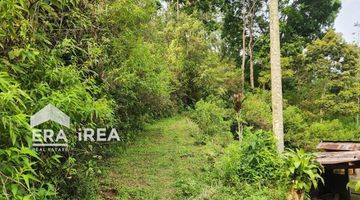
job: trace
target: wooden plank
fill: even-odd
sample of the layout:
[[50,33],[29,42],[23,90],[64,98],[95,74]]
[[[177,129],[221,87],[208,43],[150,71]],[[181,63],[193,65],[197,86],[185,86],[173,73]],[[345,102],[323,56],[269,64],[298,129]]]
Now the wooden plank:
[[321,150],[334,151],[351,151],[360,150],[360,143],[354,142],[320,142],[317,146],[316,148]]
[[331,164],[350,163],[360,161],[360,151],[342,151],[338,152],[322,152],[317,154],[316,159],[320,164],[327,165]]

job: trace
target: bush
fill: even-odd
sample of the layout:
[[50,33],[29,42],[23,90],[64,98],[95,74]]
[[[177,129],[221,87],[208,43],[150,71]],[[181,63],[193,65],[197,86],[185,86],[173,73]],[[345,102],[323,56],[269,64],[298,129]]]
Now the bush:
[[19,88],[19,84],[6,73],[4,72],[0,72],[0,155],[0,187],[2,188],[0,194],[0,199],[44,199],[52,197],[56,194],[54,185],[47,181],[42,180],[37,171],[36,171],[39,166],[39,163],[43,162],[36,152],[28,147],[30,145],[31,137],[31,128],[27,120],[27,115],[22,111],[26,109],[25,104],[31,102],[31,100],[27,93]]
[[207,101],[201,100],[196,103],[195,108],[190,115],[190,117],[194,122],[198,124],[199,127],[205,135],[212,136],[216,134],[226,133],[230,131],[230,121],[226,120],[228,116],[229,111],[221,106],[221,101],[217,100],[213,100]]
[[359,131],[354,124],[338,120],[339,119],[329,120],[325,120],[318,122],[309,123],[305,120],[306,116],[302,110],[295,106],[288,106],[284,111],[285,143],[287,147],[292,148],[302,148],[308,150],[314,149],[317,144],[321,141],[327,140],[342,141],[355,141],[359,140]]
[[352,127],[348,127],[343,124],[340,120],[325,120],[321,122],[315,122],[310,125],[305,131],[309,135],[309,139],[306,141],[308,142],[310,147],[315,148],[318,142],[326,140],[335,141],[359,141],[359,131],[355,129]]
[[284,124],[285,132],[298,132],[302,131],[306,128],[307,124],[305,120],[305,116],[301,110],[298,107],[294,106],[289,106],[285,108],[284,113]]
[[298,107],[294,106],[289,106],[285,108],[284,113],[284,123],[285,141],[285,145],[290,148],[307,148],[307,143],[309,136],[310,135],[305,132],[305,130],[308,126],[305,120],[305,116],[304,114]]
[[250,93],[245,94],[245,98],[242,111],[245,118],[245,120],[249,125],[266,130],[270,130],[272,126],[272,117],[270,99],[270,93],[269,93],[265,91],[258,91],[254,94]]
[[275,139],[272,133],[270,132],[260,130],[252,132],[247,128],[244,133],[244,137],[242,141],[233,143],[226,148],[224,155],[217,164],[217,168],[221,177],[228,183],[234,184],[243,183],[258,183],[263,184],[274,183],[278,181],[283,177],[281,171],[283,168],[283,163],[278,154],[276,148]]
[[315,160],[315,155],[305,153],[303,150],[298,150],[296,151],[291,151],[287,152],[286,157],[286,174],[289,179],[289,183],[292,187],[288,199],[303,199],[305,195],[305,192],[309,192],[312,187],[316,189],[318,185],[318,181],[324,181],[320,175],[323,171],[322,167]]
[[[117,119],[123,127],[127,127],[132,119],[139,119],[143,115],[129,112],[139,107],[149,115],[160,116],[164,110],[168,110],[170,88],[168,87],[169,77],[158,55],[150,51],[153,47],[140,39],[140,31],[145,28],[156,9],[154,2],[148,1],[137,2],[124,0],[103,3],[83,1],[56,1],[46,2],[14,1],[6,0],[0,6],[1,14],[0,19],[4,22],[0,28],[0,93],[0,185],[1,189],[0,198],[13,199],[27,198],[37,199],[48,198],[56,192],[65,199],[71,195],[69,186],[74,180],[79,188],[86,184],[87,179],[81,177],[81,172],[90,169],[82,161],[90,161],[96,149],[92,152],[87,145],[71,143],[68,154],[54,160],[52,155],[36,152],[28,148],[31,144],[31,130],[28,123],[28,116],[36,112],[49,103],[53,104],[71,117],[73,127],[92,127],[96,124],[100,127],[111,127]],[[121,80],[130,100],[118,106],[123,118],[115,118],[114,103],[123,101],[123,96],[110,96],[114,93],[106,91],[104,85],[110,81],[110,72],[120,67],[122,71],[117,78]],[[75,160],[70,166],[65,167],[71,158]],[[124,36],[122,30],[127,30],[129,37]],[[72,173],[71,180],[67,178],[68,172]],[[103,12],[104,7],[112,12]],[[85,196],[77,198],[89,199]],[[112,30],[107,28],[110,23]],[[74,29],[80,30],[75,34]]]

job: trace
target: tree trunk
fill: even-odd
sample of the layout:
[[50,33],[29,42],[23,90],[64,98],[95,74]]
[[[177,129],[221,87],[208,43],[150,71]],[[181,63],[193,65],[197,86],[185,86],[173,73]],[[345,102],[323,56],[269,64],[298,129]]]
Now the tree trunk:
[[245,72],[246,56],[246,24],[244,20],[243,24],[242,37],[242,63],[241,68],[242,72],[241,77],[241,87],[242,91],[244,91],[245,77]]
[[238,138],[239,136],[238,140],[241,141],[243,136],[243,127],[242,120],[241,111],[240,109],[237,113],[238,133]]
[[277,139],[277,148],[280,153],[284,151],[284,145],[283,122],[283,112],[282,89],[282,81],[280,61],[280,40],[279,25],[278,4],[278,0],[270,0],[269,4],[270,16],[270,53],[271,75],[271,82],[272,104],[272,111],[273,131]]
[[[249,67],[250,71],[250,83],[252,90],[254,87],[254,70],[253,53],[253,27],[252,29],[253,23],[250,23],[249,26],[249,55],[250,69]],[[251,20],[253,20],[252,18]]]
[[176,5],[176,11],[177,21],[179,18],[179,0],[177,0]]
[[256,10],[256,6],[257,0],[254,0],[249,11],[249,16],[250,14],[249,21],[248,25],[249,24],[248,28],[249,32],[249,47],[248,45],[249,51],[249,59],[250,67],[249,65],[250,73],[250,85],[253,90],[254,88],[254,61],[253,57],[254,39],[254,35],[253,30],[255,14]]

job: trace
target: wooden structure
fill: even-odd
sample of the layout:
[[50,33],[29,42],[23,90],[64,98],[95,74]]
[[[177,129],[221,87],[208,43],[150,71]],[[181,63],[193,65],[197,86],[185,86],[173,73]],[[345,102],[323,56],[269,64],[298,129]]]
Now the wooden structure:
[[317,149],[323,151],[317,154],[317,161],[324,166],[325,172],[322,176],[324,180],[325,184],[319,183],[319,187],[317,190],[313,190],[311,195],[312,199],[325,200],[351,200],[350,192],[347,186],[349,179],[349,170],[354,173],[356,168],[360,168],[360,143],[354,142],[344,142],[326,141],[318,144]]

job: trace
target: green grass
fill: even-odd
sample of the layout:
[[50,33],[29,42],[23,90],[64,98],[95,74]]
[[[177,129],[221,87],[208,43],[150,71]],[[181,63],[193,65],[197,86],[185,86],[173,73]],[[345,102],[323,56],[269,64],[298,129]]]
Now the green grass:
[[173,117],[175,118],[166,119],[147,126],[143,132],[139,134],[135,141],[124,150],[119,148],[117,153],[110,159],[105,161],[101,164],[105,171],[104,175],[100,178],[101,194],[104,199],[176,199],[190,198],[197,196],[212,195],[213,186],[209,186],[205,185],[205,180],[208,175],[208,171],[217,153],[221,152],[222,146],[212,141],[206,145],[196,145],[196,136],[200,131],[196,124],[185,117]]
[[217,134],[205,139],[198,126],[187,117],[178,116],[171,118],[162,120],[146,126],[126,148],[120,147],[114,147],[108,150],[113,152],[111,158],[102,160],[99,164],[102,172],[98,182],[100,183],[100,196],[104,199],[114,200],[133,199],[140,200],[144,199],[149,200],[176,199],[202,199],[221,200],[225,199],[230,200],[234,199],[255,200],[279,200],[286,192],[274,185],[274,187],[267,187],[257,184],[252,184],[241,183],[234,185],[225,185],[225,181],[217,174],[218,170],[216,167],[223,153],[224,149],[229,143],[233,141],[232,136]]

